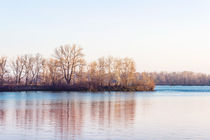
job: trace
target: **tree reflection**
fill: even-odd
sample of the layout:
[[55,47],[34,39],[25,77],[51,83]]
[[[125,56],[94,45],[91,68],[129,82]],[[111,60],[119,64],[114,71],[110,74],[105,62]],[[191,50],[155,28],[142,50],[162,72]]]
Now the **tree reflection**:
[[[136,103],[134,95],[127,96],[101,96],[101,98],[93,98],[88,99],[74,98],[64,98],[57,100],[46,100],[42,99],[40,100],[36,98],[28,100],[23,97],[25,99],[17,100],[12,100],[5,102],[0,100],[0,127],[8,127],[12,125],[15,129],[27,131],[31,131],[38,134],[47,132],[47,134],[53,135],[53,137],[61,139],[75,139],[83,135],[83,131],[86,131],[91,128],[98,129],[99,127],[104,129],[114,127],[120,126],[129,127],[129,125],[132,125],[135,118]],[[12,123],[7,122],[12,119]]]
[[0,111],[0,126],[5,126],[6,118],[6,110],[4,108],[4,101],[0,101],[0,108],[1,106]]

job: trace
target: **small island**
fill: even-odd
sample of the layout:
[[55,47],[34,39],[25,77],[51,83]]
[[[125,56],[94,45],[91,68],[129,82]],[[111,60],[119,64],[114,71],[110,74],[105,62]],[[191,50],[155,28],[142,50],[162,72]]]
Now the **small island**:
[[0,92],[7,91],[153,91],[155,87],[154,81],[149,74],[145,73],[140,74],[136,72],[136,68],[134,60],[130,58],[115,58],[110,56],[108,57],[102,57],[95,61],[87,63],[84,58],[83,49],[75,45],[65,45],[55,49],[55,51],[51,58],[45,58],[39,54],[34,55],[28,54],[18,56],[10,61],[7,57],[0,57]]

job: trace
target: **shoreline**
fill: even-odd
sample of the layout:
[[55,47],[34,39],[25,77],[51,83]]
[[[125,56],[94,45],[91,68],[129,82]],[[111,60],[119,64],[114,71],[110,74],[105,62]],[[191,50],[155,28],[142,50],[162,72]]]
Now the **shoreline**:
[[109,87],[101,87],[96,89],[94,88],[81,87],[73,86],[48,86],[30,85],[24,86],[26,85],[3,85],[1,86],[0,87],[0,92],[16,92],[33,91],[51,91],[51,92],[55,91],[59,91],[63,92],[67,91],[72,92],[70,91],[87,92],[110,92],[114,91],[125,92],[133,92],[142,91],[140,92],[147,91],[154,91],[154,88],[149,87],[145,86],[138,87],[138,90],[137,88],[129,87],[129,88],[117,86]]

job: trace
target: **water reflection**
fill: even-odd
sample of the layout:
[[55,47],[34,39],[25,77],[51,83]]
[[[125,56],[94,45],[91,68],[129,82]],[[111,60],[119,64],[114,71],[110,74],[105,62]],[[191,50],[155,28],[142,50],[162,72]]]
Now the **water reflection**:
[[[11,98],[3,98],[3,95],[1,95],[0,102],[0,128],[3,130],[0,134],[0,138],[12,138],[8,136],[19,136],[15,139],[21,138],[19,139],[61,139],[65,140],[72,139],[80,139],[87,138],[91,132],[95,131],[102,132],[106,131],[111,130],[117,127],[123,128],[130,127],[134,124],[136,107],[135,94],[126,94],[123,96],[116,94],[112,94],[112,96],[105,96],[101,94],[95,94],[83,95],[79,93],[74,94],[60,93],[48,93],[43,94],[31,93],[23,93],[18,96],[16,92]],[[90,132],[89,134],[85,132]]]
[[71,139],[84,140],[128,140],[173,139],[210,139],[210,108],[210,92],[203,92],[203,88],[201,88],[201,92],[194,92],[180,92],[180,89],[172,92],[164,87],[163,90],[154,92],[122,93],[64,93],[66,92],[58,93],[43,92],[1,93],[0,96],[0,140],[67,140]]

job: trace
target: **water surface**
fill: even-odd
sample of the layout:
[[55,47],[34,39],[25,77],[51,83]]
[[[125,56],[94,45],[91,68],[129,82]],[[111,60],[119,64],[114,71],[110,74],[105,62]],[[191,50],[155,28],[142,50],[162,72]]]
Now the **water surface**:
[[69,140],[73,139],[78,140],[131,140],[141,140],[184,139],[210,139],[210,87],[206,86],[202,87],[176,86],[157,86],[155,92],[119,92],[91,93],[69,92],[6,92],[0,93],[0,140]]

